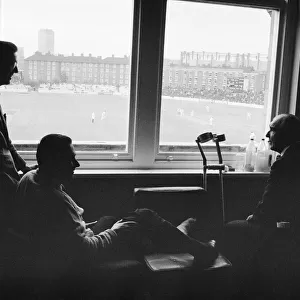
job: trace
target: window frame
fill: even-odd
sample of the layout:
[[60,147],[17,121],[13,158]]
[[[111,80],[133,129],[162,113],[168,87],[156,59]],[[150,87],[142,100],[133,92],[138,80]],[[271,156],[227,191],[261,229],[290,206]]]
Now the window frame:
[[[282,79],[285,78],[280,74],[290,74],[292,70],[292,58],[290,61],[283,64],[284,53],[287,53],[287,49],[286,45],[291,45],[290,35],[287,35],[288,7],[287,3],[283,1],[226,1],[228,0],[214,1],[205,0],[203,1],[192,0],[188,2],[223,4],[228,4],[240,6],[275,9],[279,11],[277,23],[279,27],[274,30],[278,30],[278,35],[273,37],[273,42],[277,43],[277,47],[272,50],[276,52],[275,61],[273,64],[273,68],[274,80],[270,79],[270,83],[272,84],[273,95],[269,95],[270,102],[272,98],[272,102],[270,112],[267,116],[266,121],[266,128],[273,116],[279,113],[288,112],[289,100],[289,92],[286,88],[287,82],[284,83]],[[184,167],[193,168],[194,162],[199,159],[199,153],[184,153],[179,152],[171,153],[169,152],[163,153],[159,151],[159,132],[160,110],[157,114],[156,124],[158,128],[157,131],[155,143],[155,161],[158,162],[168,161],[172,155],[172,162],[181,163]],[[231,164],[235,159],[236,152],[232,151],[226,152],[222,151],[224,161],[228,164]],[[210,158],[213,162],[217,162],[217,154],[210,156]],[[161,56],[159,61],[161,62],[163,59],[164,52],[162,47],[160,54]],[[161,96],[159,94],[157,107],[160,107],[161,100]],[[161,90],[162,81],[160,77],[160,85],[159,92]],[[289,17],[291,17],[291,10],[289,6]],[[240,147],[238,151],[242,151],[242,147]],[[164,18],[163,28],[165,24],[165,20]],[[181,2],[185,0],[177,0]],[[161,39],[165,38],[161,35]],[[285,95],[283,96],[279,97],[279,95]]]
[[[159,153],[159,143],[161,92],[163,73],[164,40],[165,28],[167,0],[134,0],[131,63],[129,110],[128,139],[127,152],[119,152],[117,147],[124,146],[120,143],[108,143],[107,147],[110,151],[77,151],[77,156],[82,169],[191,169],[201,168],[201,157],[199,152],[185,152],[184,149],[197,148],[197,143],[178,146],[179,151]],[[292,88],[289,82],[290,78],[295,78],[294,62],[296,27],[296,18],[295,1],[275,0],[221,0],[217,1],[211,0],[190,0],[186,2],[197,2],[215,4],[223,4],[279,10],[278,32],[276,52],[276,61],[274,65],[274,81],[272,108],[266,119],[266,125],[270,122],[271,118],[279,113],[295,113],[297,92],[293,93],[293,99],[290,98]],[[226,164],[234,161],[236,153],[244,149],[238,145],[234,145],[223,147],[221,144],[223,158]],[[24,150],[20,152],[27,161],[35,161],[35,150]],[[207,158],[214,162],[218,159],[212,147],[207,145]],[[100,66],[100,76],[104,73],[105,64]],[[126,70],[125,69],[121,65],[120,70]],[[15,144],[20,143],[14,140]]]

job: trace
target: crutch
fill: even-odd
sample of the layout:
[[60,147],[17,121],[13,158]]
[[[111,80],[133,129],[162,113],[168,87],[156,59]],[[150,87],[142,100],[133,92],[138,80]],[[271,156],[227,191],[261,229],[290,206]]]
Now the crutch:
[[[212,132],[208,132],[201,134],[197,137],[196,142],[197,144],[203,160],[203,187],[207,192],[207,170],[219,170],[220,190],[222,210],[222,217],[223,225],[226,223],[225,208],[224,190],[223,175],[223,171],[224,171],[228,168],[223,162],[219,143],[226,140],[224,134],[219,134],[219,135],[211,133]],[[219,163],[217,164],[207,164],[207,160],[201,144],[208,142],[208,141],[213,140],[214,143],[215,141],[218,157]]]

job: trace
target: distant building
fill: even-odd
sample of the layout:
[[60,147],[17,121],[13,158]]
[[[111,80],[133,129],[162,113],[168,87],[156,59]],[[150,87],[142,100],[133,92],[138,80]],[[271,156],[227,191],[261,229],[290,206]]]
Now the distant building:
[[193,67],[176,65],[174,66],[164,66],[163,73],[163,86],[181,87],[203,89],[207,90],[216,89],[226,89],[228,86],[228,78],[243,78],[243,69],[228,69],[220,68],[198,67]]
[[26,84],[33,81],[43,83],[54,83],[59,82],[63,83],[86,84],[95,84],[121,86],[128,86],[130,81],[129,74],[129,67],[130,59],[128,56],[120,57],[113,56],[102,59],[102,56],[93,57],[90,53],[88,57],[82,54],[76,57],[73,53],[71,56],[55,55],[48,53],[44,54],[37,51],[35,54],[25,59],[24,78],[24,83]]
[[190,52],[182,51],[180,57],[180,63],[186,65],[191,66],[214,67],[221,68],[219,67],[230,68],[248,68],[253,69],[253,71],[267,71],[267,55],[258,53],[234,53],[208,52],[204,51],[200,52],[196,52],[194,51]]
[[195,66],[175,65],[164,65],[163,72],[163,87],[180,87],[192,89],[209,90],[216,90],[214,89],[223,90],[228,89],[234,92],[250,91],[258,93],[264,90],[265,86],[265,80],[266,74],[261,72],[255,72],[245,73],[241,68],[216,68]]
[[267,56],[258,54],[218,53],[220,52],[184,52],[180,52],[180,60],[173,60],[165,59],[163,70],[163,87],[180,87],[192,89],[209,90],[230,90],[233,92],[250,92],[259,93],[265,90],[265,85],[267,62]]
[[54,31],[50,29],[40,29],[38,33],[38,51],[42,53],[46,53],[50,52],[52,55],[54,52]]
[[18,69],[20,71],[24,71],[24,47],[18,47],[17,55]]

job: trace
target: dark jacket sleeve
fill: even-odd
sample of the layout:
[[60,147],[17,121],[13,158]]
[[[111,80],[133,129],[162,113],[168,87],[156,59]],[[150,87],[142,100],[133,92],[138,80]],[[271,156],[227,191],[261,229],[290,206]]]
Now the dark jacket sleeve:
[[254,216],[260,223],[274,225],[278,216],[280,213],[280,208],[284,203],[284,193],[285,191],[283,175],[284,170],[281,161],[275,161],[271,168],[270,175],[267,182],[262,198],[259,202],[254,212]]
[[291,221],[296,218],[298,218],[299,212],[298,201],[299,203],[300,181],[299,183],[300,178],[299,159],[298,151],[294,151],[294,149],[290,149],[286,155],[280,159],[274,162],[271,168],[270,175],[261,200],[255,209],[254,216],[260,223],[272,225],[275,226],[277,221]]
[[4,137],[5,138],[8,149],[10,151],[14,161],[16,169],[19,171],[24,169],[26,165],[26,163],[23,158],[19,155],[16,149],[12,143],[9,137],[6,121],[6,118],[2,111],[1,104],[0,107],[0,131]]
[[12,145],[10,138],[8,141],[8,146],[12,156],[13,157],[16,168],[19,172],[19,170],[23,171],[26,166],[26,162],[25,161],[18,153],[16,149],[13,144]]
[[6,173],[0,171],[0,220],[1,228],[6,228],[2,226],[8,226],[10,221],[11,223],[12,221],[11,216],[13,205],[13,198],[14,198],[17,187],[17,180]]

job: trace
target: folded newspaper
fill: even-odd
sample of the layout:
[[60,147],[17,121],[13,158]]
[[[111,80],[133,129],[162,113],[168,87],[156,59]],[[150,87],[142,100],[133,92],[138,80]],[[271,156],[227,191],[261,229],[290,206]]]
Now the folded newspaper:
[[[147,265],[152,271],[167,271],[183,269],[187,269],[192,267],[194,262],[194,256],[188,253],[177,253],[173,254],[167,253],[157,253],[155,254],[145,255],[144,258]],[[203,270],[212,270],[220,268],[229,267],[231,266],[231,262],[226,258],[220,254],[219,255],[210,266],[206,266]]]
[[188,253],[177,253],[173,254],[159,253],[155,253],[157,254],[145,255],[145,261],[149,268],[153,271],[163,271],[180,269],[184,269],[189,268],[193,265],[194,257],[194,256]]

